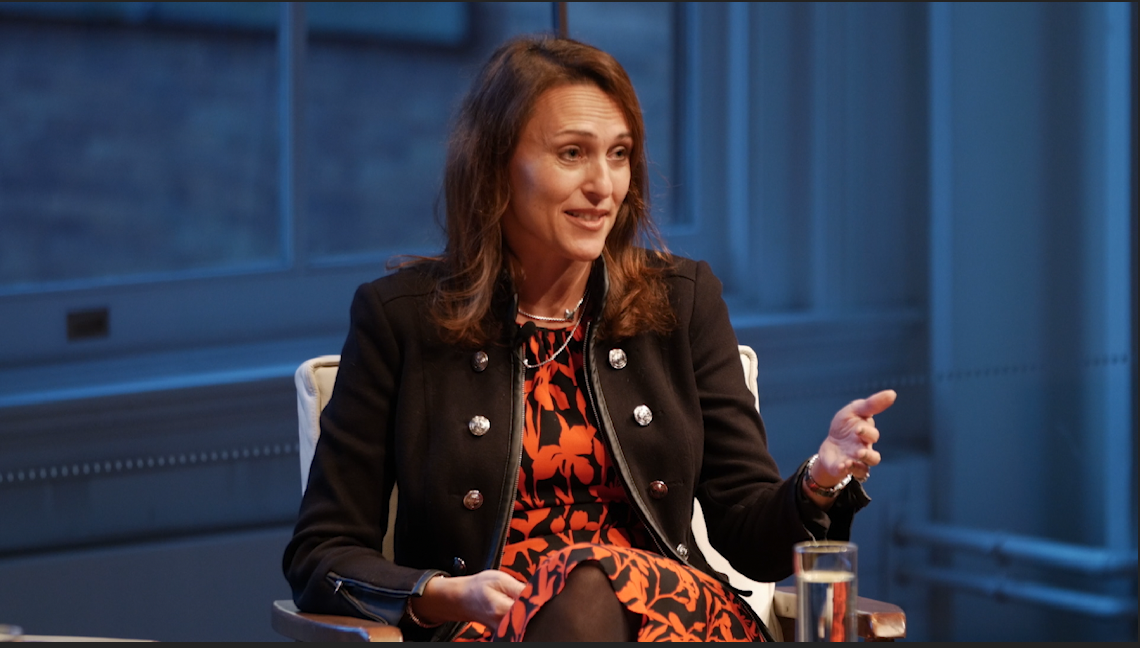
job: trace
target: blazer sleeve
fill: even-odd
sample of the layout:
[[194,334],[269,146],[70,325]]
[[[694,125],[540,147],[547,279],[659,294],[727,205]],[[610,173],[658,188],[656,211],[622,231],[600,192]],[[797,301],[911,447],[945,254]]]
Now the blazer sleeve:
[[387,527],[389,498],[395,479],[392,436],[399,394],[403,347],[374,284],[364,284],[357,289],[351,308],[351,327],[343,348],[333,394],[320,419],[321,430],[294,534],[286,549],[282,564],[296,604],[302,611],[365,617],[395,625],[402,620],[408,596],[421,594],[428,579],[441,572],[399,566],[384,558],[379,550]]
[[737,340],[722,293],[722,286],[705,261],[697,263],[692,312],[688,314],[689,341],[704,425],[703,459],[696,493],[704,511],[710,542],[737,570],[755,580],[766,582],[782,580],[793,573],[793,544],[813,539],[847,539],[854,511],[863,504],[855,492],[858,487],[840,497],[827,513],[803,494],[799,485],[803,465],[790,479],[782,480],[776,463],[768,452],[765,426],[742,376]]

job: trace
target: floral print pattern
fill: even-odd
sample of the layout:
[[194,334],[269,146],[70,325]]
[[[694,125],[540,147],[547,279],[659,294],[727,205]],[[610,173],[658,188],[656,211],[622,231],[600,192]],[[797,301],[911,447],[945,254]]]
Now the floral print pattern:
[[[644,641],[762,641],[762,633],[743,602],[720,581],[652,551],[653,541],[629,502],[605,443],[596,427],[584,387],[583,343],[586,326],[575,327],[569,345],[553,361],[527,371],[525,390],[527,395],[518,491],[500,569],[528,584],[499,627],[493,630],[476,623],[467,624],[456,639],[461,641],[522,640],[528,622],[544,604],[560,592],[569,573],[581,562],[593,561],[608,575],[617,597],[628,610],[643,617],[637,639]],[[526,342],[527,363],[536,365],[560,349],[571,331],[540,329]]]

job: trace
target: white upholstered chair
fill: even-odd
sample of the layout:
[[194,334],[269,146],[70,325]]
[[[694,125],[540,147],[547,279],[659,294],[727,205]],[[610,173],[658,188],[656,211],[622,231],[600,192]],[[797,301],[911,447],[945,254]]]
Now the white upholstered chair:
[[[749,579],[735,570],[709,543],[700,504],[695,499],[692,527],[696,542],[711,566],[718,571],[727,575],[732,585],[741,590],[752,591],[746,600],[768,626],[778,641],[783,633],[791,641],[790,630],[795,613],[795,594],[785,590],[777,591],[773,583],[760,583]],[[301,488],[304,492],[317,441],[320,433],[319,418],[331,395],[339,363],[339,356],[327,355],[308,360],[297,369],[295,376],[298,404]],[[291,601],[274,601],[272,618],[273,628],[285,636],[300,640],[345,640],[368,641],[401,640],[399,629],[375,622],[356,618],[299,613]],[[905,618],[897,607],[860,598],[859,608],[884,608],[876,612],[860,609],[860,636],[870,639],[891,639],[905,637]],[[757,358],[751,347],[740,345],[739,349],[745,381],[759,407],[757,384]],[[393,556],[392,535],[390,531],[385,538],[382,553],[389,558]],[[389,529],[394,528],[397,495],[394,489],[392,494]],[[887,614],[893,623],[887,623]]]

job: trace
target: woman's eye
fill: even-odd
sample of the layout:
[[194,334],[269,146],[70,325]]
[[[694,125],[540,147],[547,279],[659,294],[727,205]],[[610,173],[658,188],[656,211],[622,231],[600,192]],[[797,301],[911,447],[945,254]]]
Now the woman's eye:
[[612,155],[616,159],[624,160],[628,158],[628,149],[624,148],[618,148],[620,149],[615,149]]
[[582,153],[580,149],[576,148],[569,148],[562,151],[562,157],[569,160],[574,160],[578,159],[582,157]]

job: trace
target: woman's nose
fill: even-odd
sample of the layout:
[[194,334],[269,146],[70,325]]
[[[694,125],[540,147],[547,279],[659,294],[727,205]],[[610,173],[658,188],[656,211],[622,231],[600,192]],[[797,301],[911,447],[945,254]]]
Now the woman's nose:
[[611,195],[613,191],[613,182],[612,173],[607,160],[594,160],[588,167],[586,178],[582,188],[584,193],[593,201],[598,202]]

